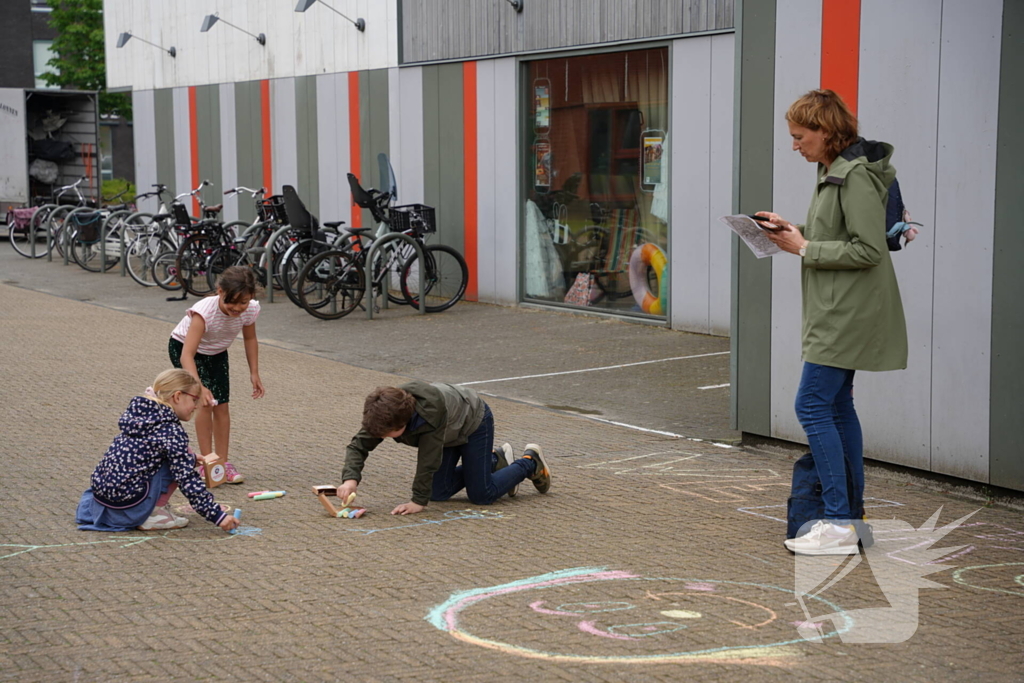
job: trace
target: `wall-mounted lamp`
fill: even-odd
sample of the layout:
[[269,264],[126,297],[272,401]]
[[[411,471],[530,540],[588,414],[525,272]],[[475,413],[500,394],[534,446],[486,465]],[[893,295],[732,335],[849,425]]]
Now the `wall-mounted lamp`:
[[512,6],[516,12],[523,12],[524,0],[507,0]]
[[261,33],[258,35],[253,34],[224,20],[219,18],[219,14],[213,14],[205,16],[201,28],[201,32],[208,32],[219,20],[226,24],[255,38],[260,45],[266,45],[266,39],[265,34]]
[[174,46],[167,49],[134,35],[129,32],[123,32],[119,35],[116,47],[121,48],[133,37],[142,42],[151,45],[167,52],[172,58],[176,58],[176,50]]
[[[353,20],[340,12],[336,9],[321,0],[321,4],[322,4],[344,18],[351,23],[361,32],[365,31],[366,22],[361,18]],[[317,2],[317,0],[299,0],[295,8],[295,12],[304,12]]]

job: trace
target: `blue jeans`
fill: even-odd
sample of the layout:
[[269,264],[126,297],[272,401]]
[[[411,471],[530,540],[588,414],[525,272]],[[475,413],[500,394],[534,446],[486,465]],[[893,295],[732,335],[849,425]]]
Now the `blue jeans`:
[[490,408],[485,406],[485,413],[480,425],[470,436],[466,444],[444,448],[441,466],[433,477],[431,501],[446,501],[465,487],[470,501],[477,505],[489,505],[530,475],[535,468],[532,460],[519,459],[502,469],[492,473],[495,457],[493,453],[494,421]]
[[796,414],[807,436],[816,468],[821,482],[826,519],[844,523],[861,512],[852,510],[848,494],[846,463],[855,479],[854,490],[863,491],[864,483],[862,430],[853,404],[853,380],[855,371],[805,362],[795,404]]

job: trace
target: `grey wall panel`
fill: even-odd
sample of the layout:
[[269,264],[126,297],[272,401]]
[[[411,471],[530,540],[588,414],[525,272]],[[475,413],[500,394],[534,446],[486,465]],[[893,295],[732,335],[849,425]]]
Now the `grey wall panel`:
[[709,200],[711,224],[710,228],[708,277],[709,283],[708,308],[709,333],[716,335],[728,336],[730,332],[731,303],[730,286],[731,251],[731,233],[716,218],[730,213],[732,200],[733,120],[733,79],[735,71],[735,34],[712,35],[710,123],[710,177]]
[[[913,217],[927,226],[908,248],[892,255],[904,305],[909,341],[908,370],[888,373],[859,373],[856,382],[856,402],[865,437],[865,449],[868,457],[929,470],[931,457],[932,291],[935,252],[934,207],[938,119],[941,6],[929,0],[911,0],[895,3],[878,0],[862,0],[861,59],[858,115],[863,136],[892,143],[895,147],[893,161],[899,176],[903,197]],[[915,102],[915,115],[906,116],[906,102]]]
[[224,187],[221,175],[220,142],[221,138],[218,85],[196,86],[196,110],[199,174],[200,180],[211,180],[212,186],[204,189],[203,194],[204,201],[210,206],[222,203]]
[[[237,184],[255,189],[262,187],[264,182],[263,163],[262,120],[260,81],[249,81],[235,84],[235,120],[237,159]],[[238,201],[238,219],[250,222],[256,218],[255,206],[250,202]]]
[[519,113],[519,66],[514,58],[493,60],[494,74],[494,98],[493,105],[495,129],[498,133],[494,142],[494,215],[492,229],[494,233],[495,267],[494,283],[496,303],[511,304],[518,302],[517,288],[519,268],[518,245],[519,188],[517,183],[520,142],[517,136],[517,117]]
[[[175,169],[174,181],[175,195],[194,189],[192,173],[191,148],[191,129],[189,112],[188,87],[181,87],[172,89],[172,113],[174,132],[174,145],[173,149]],[[185,203],[190,212],[194,210],[192,203],[187,197]]]
[[[222,189],[229,189],[239,185],[238,178],[237,139],[235,103],[235,89],[234,84],[223,84],[218,86],[221,139],[220,137],[221,181]],[[238,220],[239,200],[237,196],[224,197],[224,209],[223,214],[224,220],[228,222]]]
[[1024,42],[1019,39],[1024,33],[1024,4],[1013,0],[1004,0],[1001,53],[995,209],[992,321],[990,481],[996,485],[1024,491],[1024,459],[1020,442],[1020,427],[1024,422],[1024,402],[1020,398],[1020,388],[1024,383],[1024,357],[1020,352],[1024,331],[1024,306],[1019,295],[1024,291],[1024,270],[1020,266],[1020,258],[1024,251],[1024,232],[1020,228],[1024,207],[1024,163],[1024,130],[1019,124],[1024,105]]
[[[401,93],[399,69],[396,67],[388,69],[388,122],[389,148],[389,157],[397,179],[400,172],[400,151],[402,146],[401,137],[401,119],[400,115],[401,101]],[[401,194],[405,194],[402,188],[398,201],[401,201]]]
[[296,97],[295,78],[282,78],[270,81],[271,120],[272,142],[273,188],[267,188],[268,192],[279,193],[283,185],[288,184],[297,188],[301,196],[305,196],[298,180]]
[[426,202],[436,207],[438,224],[438,240],[464,252],[464,208],[465,204],[464,181],[463,73],[463,65],[459,63],[438,66],[437,90],[438,116],[438,159],[439,173],[437,202]]
[[296,114],[296,134],[297,188],[307,207],[313,214],[319,215],[319,195],[317,121],[317,93],[315,76],[303,76],[295,78]]
[[497,253],[495,244],[496,232],[496,209],[497,189],[495,184],[496,160],[496,137],[504,132],[497,129],[497,118],[495,108],[495,61],[488,60],[477,63],[477,236],[478,243],[477,268],[478,302],[493,302],[497,301],[496,268]]
[[[992,325],[991,310],[995,170],[1002,4],[969,0],[946,0],[943,4],[939,91],[935,269],[933,341],[932,470],[985,482],[989,475],[989,411]],[[969,276],[970,287],[963,286]]]
[[424,94],[423,69],[419,67],[398,69],[397,87],[398,91],[398,100],[389,108],[390,116],[397,116],[400,138],[400,142],[394,143],[392,157],[399,186],[400,200],[404,203],[425,203],[424,176]]
[[[438,204],[441,192],[440,187],[440,121],[438,84],[440,67],[436,65],[422,67],[423,137],[424,203],[439,209]],[[439,231],[444,224],[446,217],[438,215]]]
[[168,89],[154,91],[154,111],[156,166],[157,178],[156,182],[166,185],[169,189],[172,196],[176,194],[175,155],[174,98],[172,90]]
[[318,158],[320,209],[321,220],[344,220],[351,223],[351,199],[346,178],[350,166],[349,158],[348,73],[317,75],[317,132],[319,149]]
[[675,35],[732,28],[734,0],[527,0],[522,13],[516,13],[508,2],[473,0],[403,0],[400,6],[401,16],[402,63],[410,63],[511,54],[524,52]]
[[[774,99],[774,69],[776,6],[775,0],[748,0],[741,3],[736,16],[737,27],[748,26],[751,30],[737,32],[736,84],[738,113],[735,131],[734,212],[749,213],[763,208],[772,201],[772,175],[765,170],[772,167],[773,141],[772,103]],[[771,259],[757,259],[733,236],[732,304],[731,371],[733,423],[741,431],[765,435],[770,433],[771,346],[765,342],[771,338]]]
[[[154,189],[150,186],[160,181],[157,166],[157,144],[154,91],[132,91],[133,129],[135,153],[135,168],[137,192],[145,192]],[[156,198],[143,200],[139,205],[139,211],[157,212],[158,206]]]
[[704,333],[709,333],[708,306],[709,288],[710,232],[713,220],[710,213],[710,152],[711,42],[709,37],[674,40],[671,51],[671,89],[672,121],[668,135],[671,170],[671,217],[686,217],[671,223],[670,285],[671,289],[670,307],[672,328]]
[[375,69],[367,72],[367,89],[366,94],[370,105],[367,131],[368,135],[364,138],[363,151],[369,154],[369,166],[363,166],[373,179],[373,187],[381,187],[377,158],[379,153],[384,153],[390,155],[390,116],[389,69]]
[[[821,30],[821,3],[802,3],[789,1],[778,3],[776,30],[775,92],[770,115],[773,128],[774,152],[771,166],[774,179],[771,202],[755,208],[773,210],[795,223],[803,223],[815,185],[816,165],[807,162],[792,149],[792,142],[784,116],[790,104],[801,95],[820,84]],[[771,308],[772,322],[770,338],[771,358],[771,406],[772,436],[806,444],[806,437],[794,413],[794,399],[802,371],[801,350],[801,266],[798,258],[788,254],[772,256]],[[804,36],[802,40],[789,40],[794,35]]]

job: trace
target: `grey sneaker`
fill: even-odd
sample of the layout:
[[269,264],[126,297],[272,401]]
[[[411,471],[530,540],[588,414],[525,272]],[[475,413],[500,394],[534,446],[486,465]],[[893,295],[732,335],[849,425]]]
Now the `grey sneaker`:
[[[495,453],[498,459],[497,469],[501,469],[506,466],[511,465],[515,459],[514,450],[510,443],[506,442],[499,448],[495,448]],[[514,497],[518,494],[519,482],[507,491],[508,497]]]
[[551,482],[551,474],[549,466],[547,464],[540,446],[536,444],[527,444],[524,451],[524,456],[534,460],[536,464],[535,471],[530,477],[535,486],[540,493],[545,493],[549,490]]
[[785,546],[797,555],[849,555],[858,553],[858,534],[852,525],[847,525],[843,531],[838,531],[828,520],[820,520],[814,524],[810,530],[802,536],[785,541]]

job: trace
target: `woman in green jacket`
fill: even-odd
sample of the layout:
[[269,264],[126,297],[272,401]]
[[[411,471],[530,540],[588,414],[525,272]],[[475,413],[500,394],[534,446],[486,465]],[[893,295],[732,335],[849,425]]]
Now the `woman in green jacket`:
[[881,371],[906,368],[907,358],[906,328],[898,285],[886,243],[885,218],[888,189],[897,173],[889,162],[894,147],[858,137],[857,120],[837,94],[830,90],[812,90],[792,104],[786,115],[794,150],[819,167],[817,182],[805,225],[793,225],[776,213],[758,212],[780,229],[768,234],[774,243],[802,260],[802,341],[803,371],[795,408],[808,440],[822,485],[826,517],[801,537],[785,541],[788,548],[798,554],[856,554],[859,537],[849,521],[862,515],[862,509],[850,509],[861,502],[848,500],[847,465],[854,479],[853,490],[864,491],[862,433],[853,402],[853,378],[856,370]]

